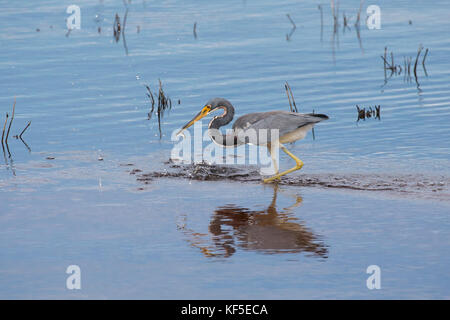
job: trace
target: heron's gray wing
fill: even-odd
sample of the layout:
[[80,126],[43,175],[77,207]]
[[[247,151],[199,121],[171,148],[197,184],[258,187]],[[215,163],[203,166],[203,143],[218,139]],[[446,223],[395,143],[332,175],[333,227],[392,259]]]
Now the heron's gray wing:
[[253,113],[245,115],[237,119],[233,126],[233,129],[238,130],[240,129],[246,131],[250,129],[258,131],[262,129],[270,130],[278,128],[280,137],[292,132],[301,127],[311,124],[317,123],[328,118],[327,116],[319,114],[305,114],[283,111],[270,111],[272,112]]

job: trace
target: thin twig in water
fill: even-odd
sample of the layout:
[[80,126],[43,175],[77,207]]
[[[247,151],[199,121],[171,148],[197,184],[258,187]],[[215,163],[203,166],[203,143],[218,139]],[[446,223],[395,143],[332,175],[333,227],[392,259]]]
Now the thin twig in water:
[[394,59],[393,52],[391,52],[391,68],[393,68],[394,70],[395,64],[394,63]]
[[22,131],[19,135],[12,136],[15,137],[13,138],[20,139],[25,146],[28,150],[30,152],[31,152],[31,148],[28,145],[23,139],[22,136],[23,134],[28,128],[31,124],[31,121],[29,121],[25,128]]
[[148,92],[147,95],[151,100],[152,104],[150,112],[148,114],[148,119],[150,120],[152,115],[154,111],[155,101],[153,95],[149,86],[147,85],[144,86],[146,87]]
[[[298,112],[298,108],[296,106],[295,100],[291,89],[287,81],[286,80],[285,86],[286,92],[288,96],[290,107],[291,112]],[[291,104],[291,100],[292,98],[292,102]]]
[[26,147],[27,148],[30,153],[31,151],[31,149],[25,141],[20,137],[19,138]]
[[423,67],[425,67],[425,60],[427,56],[429,49],[427,48],[424,55],[422,62]]
[[351,30],[350,26],[349,25],[350,17],[347,17],[345,14],[345,12],[343,12],[343,33],[344,31],[344,34],[346,29]]
[[291,37],[295,31],[296,30],[296,26],[294,22],[291,18],[289,14],[287,14],[287,18],[289,19],[293,26],[293,27],[290,32],[290,33],[286,35],[286,39],[288,42],[291,38]]
[[384,63],[384,67],[385,69],[389,69],[389,70],[393,69],[393,68],[389,62],[387,62],[386,58],[382,56],[380,57],[383,59]]
[[358,11],[356,20],[354,26],[355,26],[355,30],[356,32],[359,45],[362,52],[363,54],[364,52],[364,48],[363,50],[362,42],[360,34],[360,18],[363,5],[363,0],[360,1],[360,6]]
[[287,14],[287,16],[290,21],[293,25],[293,28],[296,28],[296,26],[294,22],[291,18],[289,14]]
[[3,146],[4,138],[4,137],[6,126],[8,119],[9,116],[7,112],[6,114],[6,117],[5,122],[3,127],[2,136],[1,142]]
[[416,72],[418,60],[422,50],[423,50],[423,46],[421,45],[419,45],[419,46],[415,62],[414,67],[414,75],[417,83],[417,72]]
[[27,125],[22,131],[19,135],[18,137],[21,139],[22,139],[22,136],[23,134],[28,128],[31,124],[31,121],[29,121]]
[[427,48],[424,55],[422,62],[422,65],[426,76],[428,77],[427,71],[425,65],[425,60],[427,56],[429,49]]
[[285,88],[288,99],[290,107],[290,111],[293,112],[292,102],[291,101],[290,94],[289,94],[287,82],[286,81]]
[[357,14],[357,18],[355,24],[355,26],[359,26],[360,24],[360,17],[362,9],[363,3],[365,1],[361,0],[360,2],[360,6]]
[[[314,126],[312,129],[313,140],[315,140],[315,135]],[[315,112],[313,108],[312,114],[314,115]]]
[[117,43],[119,41],[120,37],[121,29],[120,18],[118,14],[116,12],[115,19],[113,26],[113,31],[114,37]]
[[8,144],[8,139],[12,123],[14,119],[15,109],[16,102],[16,98],[14,98],[14,101],[12,114],[11,118],[7,132],[5,140],[5,143]]
[[124,17],[123,22],[122,35],[123,43],[126,54],[127,56],[128,54],[128,48],[126,43],[125,34],[125,29],[127,18],[128,11],[128,7],[127,7]]

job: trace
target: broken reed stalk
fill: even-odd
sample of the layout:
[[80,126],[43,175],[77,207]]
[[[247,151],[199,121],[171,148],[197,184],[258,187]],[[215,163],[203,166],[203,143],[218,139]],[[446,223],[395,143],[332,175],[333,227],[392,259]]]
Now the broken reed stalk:
[[18,138],[22,139],[22,136],[23,134],[28,128],[31,124],[31,121],[29,121],[27,125],[22,131],[19,135]]
[[122,33],[122,37],[125,50],[127,55],[128,55],[128,50],[125,37],[125,28],[127,19],[128,11],[128,7],[127,7],[124,17],[123,22]]
[[148,92],[147,95],[149,98],[150,100],[151,98],[152,106],[150,112],[148,114],[148,119],[150,120],[152,115],[154,111],[155,104],[155,100],[151,91],[150,87],[147,85],[144,86],[146,87]]
[[337,0],[336,7],[336,22],[339,27],[339,0]]
[[363,3],[365,1],[361,0],[360,2],[360,6],[357,14],[357,18],[355,24],[355,26],[359,26],[360,24],[360,17],[362,9]]
[[[160,79],[159,80],[158,102],[157,110],[156,111],[158,119],[158,126],[160,135],[160,139],[162,138],[161,121],[161,120],[164,115],[164,111],[167,109],[171,110],[172,106],[172,102],[170,98],[166,96],[163,90],[162,83]],[[149,86],[146,85],[147,90],[148,92],[147,96],[152,100],[152,108],[150,112],[148,114],[148,119],[150,120],[153,113],[154,112],[155,100]]]
[[[313,140],[315,140],[315,136],[314,125],[312,128],[312,132]],[[315,110],[313,108],[312,114],[314,115],[315,114]]]
[[162,112],[161,107],[161,100],[163,100],[163,97],[161,97],[162,88],[161,85],[161,80],[160,82],[160,86],[158,98],[158,109],[157,113],[158,121],[158,127],[160,136],[160,140],[162,138],[161,121]]
[[124,34],[127,19],[128,9],[127,7],[124,17],[123,22],[122,34],[123,32]]
[[[298,108],[296,106],[295,100],[291,89],[287,81],[286,80],[285,87],[286,93],[288,97],[290,108],[291,112],[298,112]],[[291,101],[292,98],[292,103]]]
[[419,46],[415,62],[414,67],[414,75],[417,80],[417,74],[416,72],[418,60],[422,50],[423,50],[423,46],[421,45],[419,45]]
[[410,73],[411,69],[411,65],[412,59],[413,58],[409,57],[407,59],[407,66],[408,72],[408,76],[410,76],[411,72]]
[[348,25],[348,20],[345,14],[345,12],[343,12],[343,30],[345,33],[345,29],[348,28],[349,28]]
[[387,61],[385,57],[381,56],[382,60],[383,58],[384,64],[384,68],[387,69],[392,69],[392,66]]
[[7,144],[10,131],[12,123],[14,119],[15,109],[16,102],[16,98],[14,98],[14,101],[12,114],[10,122],[8,128],[5,140],[6,145]]
[[335,7],[334,0],[331,0],[331,8],[334,21],[334,32],[336,32],[338,25],[338,9],[339,8]]
[[427,48],[424,55],[422,62],[422,66],[425,68],[425,60],[427,56],[429,49]]
[[294,22],[291,18],[289,14],[287,14],[287,18],[289,19],[292,24],[294,29],[296,28],[296,26]]
[[121,29],[120,18],[118,14],[116,12],[115,19],[113,26],[113,31],[114,37],[117,43],[119,41],[120,37]]
[[290,111],[293,112],[293,110],[290,96],[288,90],[287,84],[285,84],[285,88],[286,92],[289,102],[290,107]]
[[286,14],[287,17],[290,21],[293,26],[289,34],[286,34],[286,40],[289,41],[290,41],[291,38],[296,29],[296,26],[294,22],[291,18],[289,14]]
[[427,48],[425,52],[424,57],[422,61],[422,65],[425,75],[428,77],[427,71],[425,65],[425,60],[427,56],[429,49]]
[[5,122],[3,127],[2,136],[1,142],[3,146],[4,137],[6,126],[8,119],[9,116],[7,112],[6,115],[6,117]]

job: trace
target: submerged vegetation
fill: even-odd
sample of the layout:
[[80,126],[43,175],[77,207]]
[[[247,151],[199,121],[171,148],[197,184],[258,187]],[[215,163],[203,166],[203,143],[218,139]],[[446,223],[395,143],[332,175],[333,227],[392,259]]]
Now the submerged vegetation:
[[[11,118],[8,126],[8,119],[10,114],[6,113],[5,121],[3,127],[2,133],[1,140],[2,149],[6,166],[11,168],[12,173],[15,175],[15,171],[13,165],[13,161],[11,152],[10,152],[8,140],[10,135],[10,132],[14,118],[15,114],[16,98],[14,98],[14,102],[13,104]],[[23,140],[22,136],[31,125],[31,120],[28,123],[20,133],[13,136],[13,138],[20,140],[31,153],[31,150],[27,143]],[[8,158],[6,155],[7,152]],[[6,129],[7,126],[7,131]],[[9,163],[8,161],[9,158]]]
[[364,108],[365,107],[360,108],[357,104],[356,106],[358,115],[357,122],[361,121],[359,120],[364,120],[367,118],[372,118],[376,119],[381,120],[381,107],[380,105],[372,107]]
[[[147,90],[147,96],[150,100],[151,104],[151,108],[148,114],[148,120],[151,120],[152,116],[156,113],[158,121],[158,127],[159,131],[160,139],[162,138],[161,121],[163,117],[166,110],[172,110],[172,100],[166,94],[163,89],[161,80],[159,80],[159,88],[157,93],[154,94],[157,96],[157,105],[155,99],[150,87],[146,84],[145,86]],[[181,100],[178,100],[179,105]],[[156,110],[155,108],[156,105]]]
[[[392,76],[404,74],[404,82],[411,82],[412,74],[418,87],[419,83],[417,69],[421,54],[424,48],[422,44],[420,44],[417,53],[414,64],[412,64],[412,57],[403,57],[403,66],[395,63],[394,58],[393,52],[390,53],[390,61],[388,61],[387,52],[387,47],[385,47],[384,56],[381,56],[384,64],[384,84],[387,84],[388,81]],[[427,47],[422,59],[421,63],[425,76],[429,77],[427,71],[425,63],[429,50]],[[391,73],[388,76],[388,71]]]

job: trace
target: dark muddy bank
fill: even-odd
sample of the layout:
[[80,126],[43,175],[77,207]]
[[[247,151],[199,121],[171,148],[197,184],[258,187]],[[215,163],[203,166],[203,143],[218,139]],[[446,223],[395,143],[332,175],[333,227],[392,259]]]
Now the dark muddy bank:
[[[288,185],[306,187],[315,187],[353,190],[394,193],[398,195],[406,195],[450,201],[450,178],[443,175],[432,176],[419,174],[400,174],[396,175],[392,174],[338,173],[297,173],[299,174],[289,175],[284,177],[276,184],[283,185]],[[235,167],[222,165],[194,164],[184,165],[167,163],[168,167],[162,171],[144,172],[139,169],[132,169],[129,174],[135,174],[137,181],[145,184],[149,184],[160,178],[176,178],[203,181],[233,181],[255,183],[262,183],[262,177],[256,167]]]

